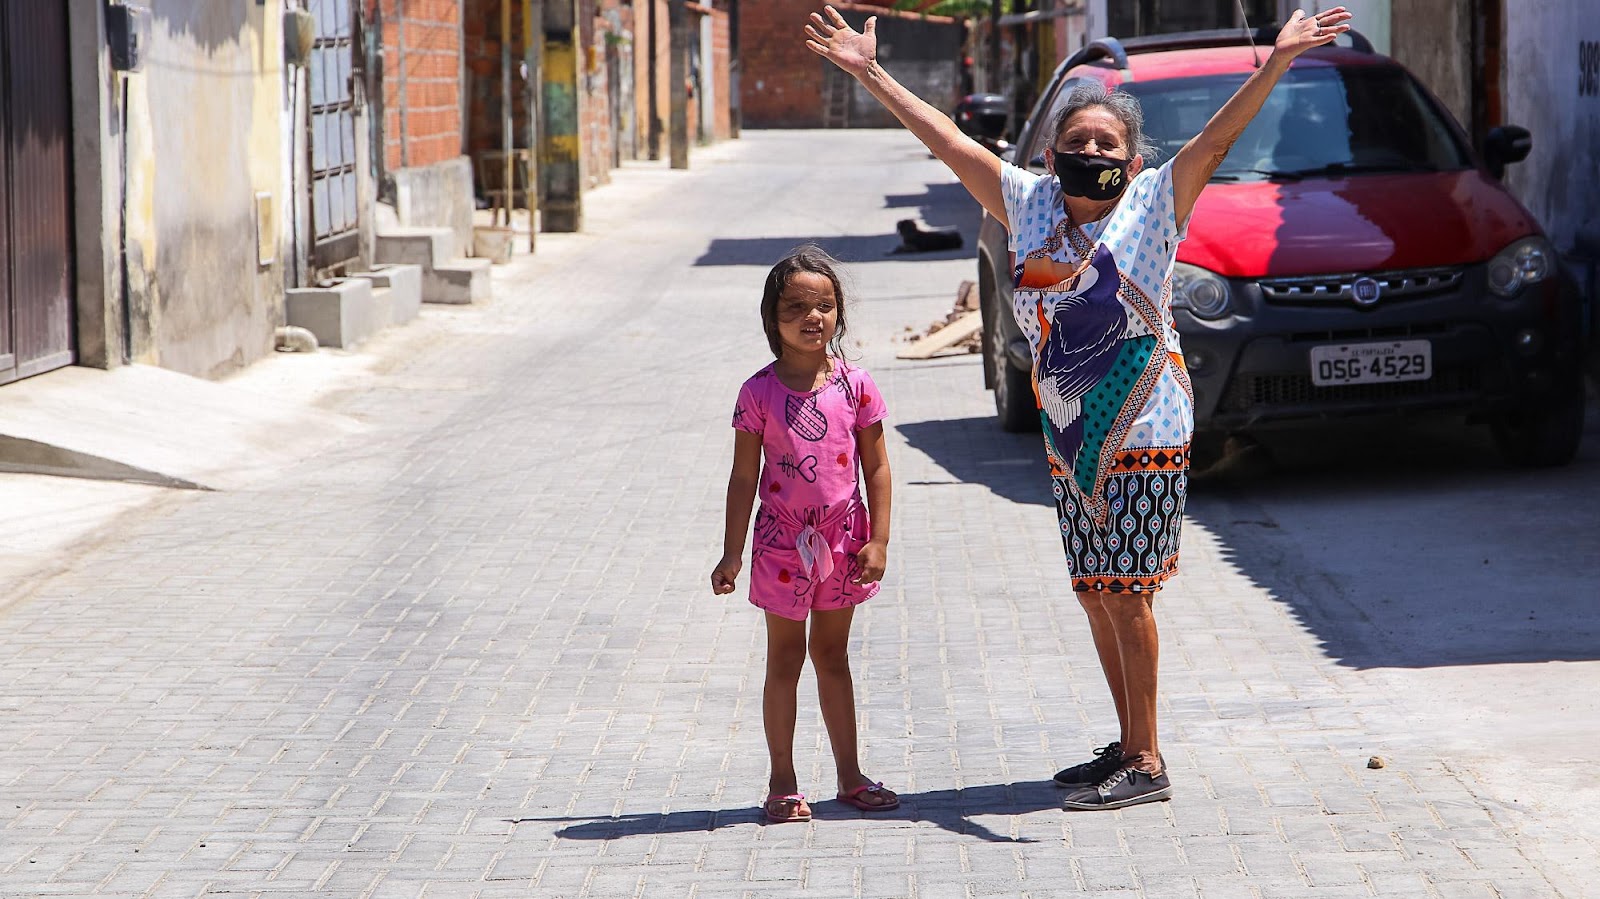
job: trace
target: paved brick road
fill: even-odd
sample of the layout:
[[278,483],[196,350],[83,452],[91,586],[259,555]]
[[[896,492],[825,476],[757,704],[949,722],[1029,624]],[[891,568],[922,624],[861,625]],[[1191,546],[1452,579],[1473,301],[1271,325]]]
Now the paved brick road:
[[[1178,792],[1175,802],[1105,814],[1065,815],[1047,775],[1114,736],[1114,720],[1082,618],[1065,587],[1037,439],[994,430],[974,359],[895,362],[893,336],[946,310],[971,256],[891,257],[893,221],[911,213],[973,225],[939,168],[900,133],[758,133],[697,154],[690,174],[639,165],[592,198],[587,235],[541,239],[540,253],[501,273],[488,308],[436,309],[389,346],[382,366],[331,403],[372,423],[372,433],[250,490],[192,496],[142,520],[0,613],[0,896],[769,897],[1143,896],[1148,897],[1548,897],[1557,893],[1499,807],[1417,741],[1405,716],[1380,690],[1323,658],[1312,635],[1229,563],[1229,550],[1198,524],[1186,530],[1184,574],[1163,597],[1165,748]],[[862,612],[854,645],[868,771],[904,792],[900,811],[870,819],[825,800],[808,827],[757,824],[766,773],[760,719],[762,629],[743,598],[713,598],[704,584],[719,547],[731,403],[739,381],[766,361],[756,308],[764,267],[802,237],[836,237],[860,298],[851,323],[891,407],[897,517],[886,591]],[[833,776],[814,700],[807,701],[797,742],[803,790],[831,797]]]

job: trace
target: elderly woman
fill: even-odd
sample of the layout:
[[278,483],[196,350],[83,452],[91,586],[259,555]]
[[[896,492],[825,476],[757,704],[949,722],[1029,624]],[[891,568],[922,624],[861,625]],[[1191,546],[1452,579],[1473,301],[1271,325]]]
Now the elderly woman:
[[950,119],[897,83],[876,62],[875,18],[858,34],[832,6],[805,26],[808,46],[852,75],[948,166],[976,200],[1008,229],[1014,259],[1014,315],[1033,348],[1034,380],[1072,586],[1084,610],[1120,721],[1120,737],[1088,760],[1055,774],[1056,784],[1073,789],[1063,803],[1068,809],[1108,809],[1169,798],[1172,788],[1157,743],[1156,701],[1158,638],[1151,602],[1175,571],[1193,425],[1192,396],[1170,310],[1170,287],[1178,247],[1199,194],[1295,57],[1348,31],[1350,15],[1342,6],[1309,17],[1297,10],[1278,36],[1271,56],[1171,161],[1156,167],[1142,133],[1142,114],[1135,98],[1091,82],[1075,90],[1054,123],[1054,143],[1043,153],[1050,176],[1035,175],[1002,161],[960,132]]

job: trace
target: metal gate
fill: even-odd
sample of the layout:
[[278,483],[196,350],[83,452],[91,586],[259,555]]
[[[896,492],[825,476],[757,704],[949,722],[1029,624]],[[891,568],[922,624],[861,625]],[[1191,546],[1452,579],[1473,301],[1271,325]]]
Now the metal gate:
[[73,313],[71,185],[71,134],[67,26],[64,0],[0,3],[0,384],[73,363]]
[[309,0],[308,9],[316,22],[316,35],[310,62],[310,129],[313,244],[312,264],[319,268],[328,268],[352,260],[359,255],[357,188],[357,157],[355,141],[355,100],[352,76],[355,39],[352,0]]

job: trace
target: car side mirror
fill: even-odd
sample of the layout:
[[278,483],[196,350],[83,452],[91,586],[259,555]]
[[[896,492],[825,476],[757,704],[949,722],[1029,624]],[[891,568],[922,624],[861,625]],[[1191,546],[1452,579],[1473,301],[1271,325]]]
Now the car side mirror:
[[1032,171],[1042,173],[1046,171],[1046,163],[1044,155],[1040,153],[1029,160],[1027,168]]
[[1483,155],[1492,175],[1498,179],[1503,177],[1507,165],[1525,160],[1531,152],[1532,144],[1531,132],[1525,128],[1513,125],[1506,125],[1493,128],[1487,134],[1484,141]]

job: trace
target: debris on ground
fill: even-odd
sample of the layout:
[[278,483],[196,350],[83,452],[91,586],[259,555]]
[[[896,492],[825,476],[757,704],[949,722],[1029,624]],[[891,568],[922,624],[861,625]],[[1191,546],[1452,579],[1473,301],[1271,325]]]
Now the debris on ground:
[[940,320],[933,322],[920,332],[909,326],[905,329],[909,346],[896,355],[899,359],[926,359],[940,356],[977,353],[981,350],[982,334],[981,314],[976,286],[972,281],[962,281],[958,288],[956,300],[951,310]]

